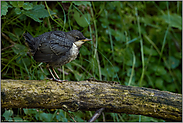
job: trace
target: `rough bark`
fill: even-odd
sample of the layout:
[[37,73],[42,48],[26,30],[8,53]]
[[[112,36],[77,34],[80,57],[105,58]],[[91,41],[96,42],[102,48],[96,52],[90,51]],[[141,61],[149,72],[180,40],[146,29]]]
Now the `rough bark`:
[[103,112],[111,112],[122,113],[143,115],[162,119],[172,121],[182,121],[182,95],[165,91],[161,91],[142,87],[126,86],[120,85],[113,82],[106,82],[93,80],[79,81],[80,82],[70,81],[61,83],[50,81],[28,80],[1,80],[1,104],[2,108],[61,108],[65,110],[75,111],[80,110],[85,111],[89,111],[96,110],[103,107],[106,110]]

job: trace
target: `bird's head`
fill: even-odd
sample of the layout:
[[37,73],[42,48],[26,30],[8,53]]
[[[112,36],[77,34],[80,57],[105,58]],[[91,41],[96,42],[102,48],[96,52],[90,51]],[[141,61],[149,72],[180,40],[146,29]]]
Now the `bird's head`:
[[79,47],[81,47],[83,43],[85,43],[87,41],[91,41],[91,39],[85,38],[81,32],[77,30],[73,30],[66,33],[70,36],[71,36],[74,41],[75,45]]

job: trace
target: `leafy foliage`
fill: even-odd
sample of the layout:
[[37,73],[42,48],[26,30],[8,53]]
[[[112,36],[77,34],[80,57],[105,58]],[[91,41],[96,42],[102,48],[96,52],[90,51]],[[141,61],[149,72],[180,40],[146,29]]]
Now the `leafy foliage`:
[[[93,77],[100,80],[117,81],[123,85],[141,86],[179,93],[182,93],[182,71],[181,73],[182,47],[181,43],[182,37],[182,1],[172,2],[149,2],[134,2],[116,1],[108,2],[94,1],[96,2],[82,1],[38,2],[10,1],[11,2],[1,1],[1,30],[2,34],[1,51],[1,71],[2,79],[44,79],[50,74],[43,63],[36,63],[28,53],[28,49],[23,38],[23,33],[28,32],[35,37],[49,31],[58,30],[67,31],[75,29],[80,31],[88,38],[92,38],[92,42],[87,43],[81,47],[79,56],[76,60],[63,66],[65,72],[70,73],[66,76],[60,72],[60,76],[68,80],[77,80],[77,81]],[[63,122],[73,121],[65,112],[59,109],[54,110],[22,109],[11,109],[9,110],[5,110],[2,114],[2,121],[65,121]],[[105,113],[106,121],[112,121],[119,122],[126,121],[155,122],[164,120],[137,115],[110,113]],[[78,111],[72,113],[77,121],[83,122],[88,120],[95,112],[82,112]],[[96,121],[103,121],[102,115]]]

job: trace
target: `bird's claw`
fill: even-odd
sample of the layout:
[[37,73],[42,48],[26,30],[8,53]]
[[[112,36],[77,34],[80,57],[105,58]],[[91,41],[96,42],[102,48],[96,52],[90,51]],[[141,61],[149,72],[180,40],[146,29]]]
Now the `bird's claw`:
[[53,78],[49,78],[49,80],[58,82],[62,83],[63,82],[67,82],[69,80],[62,80],[58,79],[54,78],[56,79]]

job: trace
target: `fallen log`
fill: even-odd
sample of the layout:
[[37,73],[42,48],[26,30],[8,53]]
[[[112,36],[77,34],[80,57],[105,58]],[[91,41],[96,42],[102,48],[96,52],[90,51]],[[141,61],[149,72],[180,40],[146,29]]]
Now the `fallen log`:
[[57,82],[45,80],[1,80],[1,107],[4,108],[50,108],[54,109],[55,108],[59,109],[60,108],[66,110],[75,111],[79,110],[84,111],[95,111],[101,108],[105,108],[104,112],[122,113],[142,115],[158,118],[170,121],[182,121],[182,95],[166,91],[160,91],[155,89],[145,88],[143,87],[127,86],[116,84],[115,82],[99,81],[95,80],[77,81],[71,81],[59,83]]

